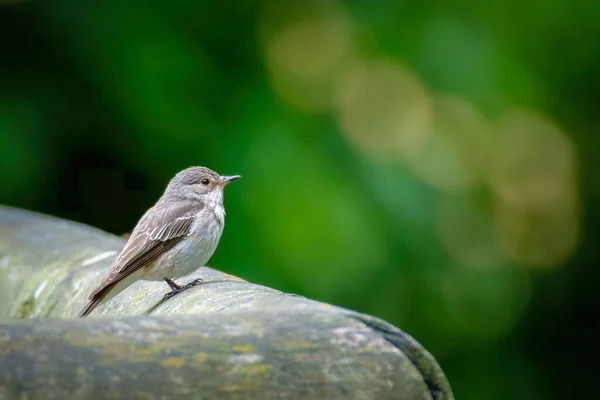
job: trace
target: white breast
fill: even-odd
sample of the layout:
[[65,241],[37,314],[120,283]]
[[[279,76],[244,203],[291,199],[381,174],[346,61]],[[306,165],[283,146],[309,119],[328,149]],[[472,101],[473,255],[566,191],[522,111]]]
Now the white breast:
[[165,277],[175,279],[188,274],[205,265],[212,256],[216,249],[223,231],[224,221],[224,213],[222,205],[221,207],[214,207],[215,213],[209,212],[201,212],[197,217],[192,226],[191,233],[184,239],[178,243],[157,259],[144,278],[147,280],[161,280]]

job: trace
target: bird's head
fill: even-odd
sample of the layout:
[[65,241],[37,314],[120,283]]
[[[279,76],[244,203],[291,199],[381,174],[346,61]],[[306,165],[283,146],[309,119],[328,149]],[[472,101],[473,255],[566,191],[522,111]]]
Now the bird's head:
[[188,198],[196,199],[208,202],[222,203],[223,195],[223,189],[231,182],[240,178],[240,175],[226,176],[222,176],[208,168],[204,167],[190,167],[178,173],[170,182],[164,194]]

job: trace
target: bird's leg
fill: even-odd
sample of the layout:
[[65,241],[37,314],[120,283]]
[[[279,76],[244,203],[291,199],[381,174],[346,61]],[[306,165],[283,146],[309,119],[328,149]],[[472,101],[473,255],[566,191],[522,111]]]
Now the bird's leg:
[[172,291],[164,295],[162,301],[165,301],[169,299],[178,293],[182,292],[188,289],[193,286],[200,284],[204,282],[202,279],[197,279],[183,286],[181,286],[175,283],[172,279],[165,277],[164,278],[165,282],[169,285],[172,290]]
[[169,285],[173,292],[181,289],[181,286],[177,284],[171,279],[167,277],[164,277],[165,282]]

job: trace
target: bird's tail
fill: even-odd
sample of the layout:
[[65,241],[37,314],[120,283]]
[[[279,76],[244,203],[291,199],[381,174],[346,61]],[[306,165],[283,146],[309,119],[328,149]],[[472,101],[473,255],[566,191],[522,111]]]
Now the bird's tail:
[[105,294],[104,294],[90,298],[82,310],[79,314],[78,317],[84,317],[88,315],[98,306],[105,296]]
[[109,283],[109,284],[102,285],[91,294],[86,304],[79,314],[78,317],[84,317],[88,315],[99,305],[105,301],[109,300],[118,294],[126,288],[130,284],[122,279],[121,281]]
[[80,317],[84,317],[88,315],[101,303],[105,300],[110,300],[107,297],[110,293],[112,298],[116,293],[111,293],[116,291],[113,290],[116,284],[110,284],[103,287],[101,287],[91,294],[86,304],[78,316]]

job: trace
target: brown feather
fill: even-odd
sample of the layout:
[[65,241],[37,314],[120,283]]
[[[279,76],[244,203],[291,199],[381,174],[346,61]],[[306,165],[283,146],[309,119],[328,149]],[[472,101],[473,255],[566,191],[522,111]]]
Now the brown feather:
[[108,287],[105,287],[105,289],[102,293],[98,293],[97,295],[93,297],[91,296],[82,310],[79,314],[78,317],[83,317],[88,315],[95,309],[108,293],[108,292],[112,286]]
[[189,233],[194,220],[198,212],[205,206],[201,203],[179,202],[177,207],[173,207],[173,203],[159,201],[156,206],[147,211],[138,223],[120,254],[98,287],[90,296],[87,304],[81,312],[80,316],[88,315],[104,298],[113,287],[120,281],[157,258],[186,237]]

